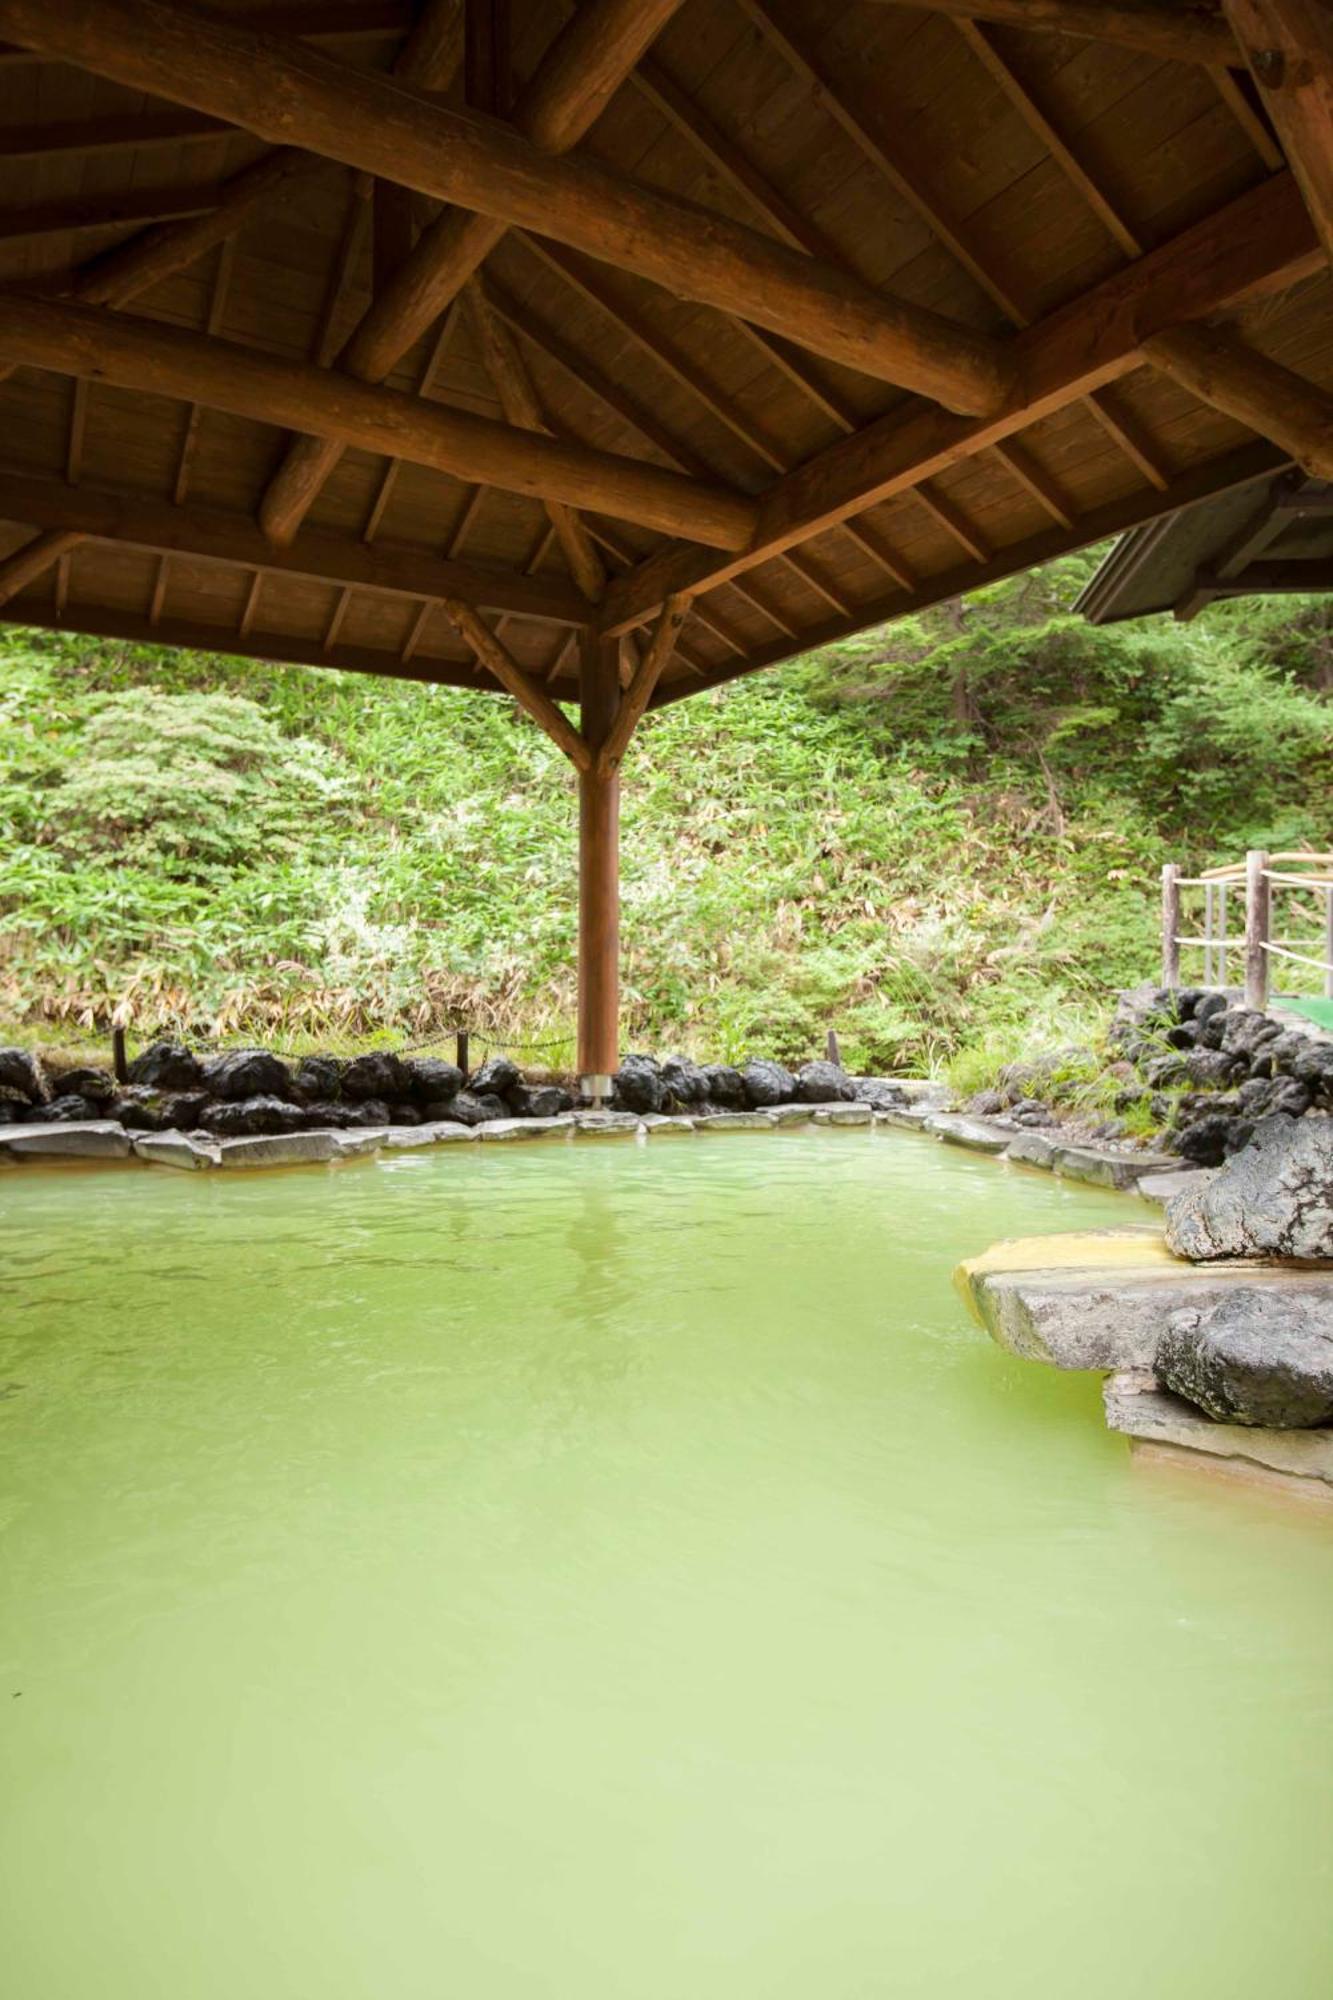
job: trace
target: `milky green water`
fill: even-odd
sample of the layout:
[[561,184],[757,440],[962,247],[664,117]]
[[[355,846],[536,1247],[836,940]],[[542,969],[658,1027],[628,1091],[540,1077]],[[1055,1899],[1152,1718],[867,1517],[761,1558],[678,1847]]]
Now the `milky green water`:
[[791,2000],[968,1995],[970,2000],[1324,1998],[1333,1988],[1333,1523],[1323,1510],[1135,1463],[1099,1423],[1098,1384],[1009,1360],[969,1324],[949,1285],[952,1263],[1000,1235],[1144,1219],[1147,1211],[894,1131],[458,1149],[266,1177],[12,1171],[3,1178],[3,1636],[0,1640],[0,1982],[9,2000]]

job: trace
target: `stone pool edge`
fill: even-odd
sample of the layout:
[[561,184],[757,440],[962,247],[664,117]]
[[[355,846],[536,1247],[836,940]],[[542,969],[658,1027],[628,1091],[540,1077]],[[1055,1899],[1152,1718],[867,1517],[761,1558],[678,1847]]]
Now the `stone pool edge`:
[[891,1126],[911,1130],[940,1142],[1093,1186],[1164,1202],[1185,1185],[1208,1177],[1208,1170],[1180,1173],[1169,1156],[1073,1144],[950,1111],[946,1092],[928,1079],[900,1079],[912,1101],[886,1110],[842,1100],[700,1115],[580,1110],[553,1117],[494,1120],[471,1128],[449,1120],[420,1125],[341,1129],[225,1138],[185,1131],[138,1132],[111,1119],[41,1123],[0,1127],[0,1167],[36,1162],[142,1164],[180,1170],[248,1169],[322,1165],[445,1144],[510,1143],[597,1138],[637,1139],[781,1130],[808,1125],[843,1128]]

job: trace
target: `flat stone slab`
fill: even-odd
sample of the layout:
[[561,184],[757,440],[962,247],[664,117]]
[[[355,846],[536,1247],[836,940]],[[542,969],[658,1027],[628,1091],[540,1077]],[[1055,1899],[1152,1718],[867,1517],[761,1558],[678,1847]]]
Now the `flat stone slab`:
[[581,1136],[631,1138],[637,1134],[642,1123],[639,1114],[631,1112],[607,1111],[586,1111],[574,1113],[573,1123],[576,1133]]
[[904,1107],[890,1107],[874,1111],[874,1122],[922,1132],[933,1113],[927,1106],[908,1106]]
[[1145,1174],[1165,1172],[1175,1166],[1174,1156],[1144,1152],[1139,1154],[1089,1147],[1073,1147],[1060,1145],[1054,1153],[1054,1170],[1062,1177],[1094,1185],[1120,1189],[1133,1189]]
[[336,1130],[333,1134],[336,1144],[335,1157],[360,1157],[375,1154],[383,1147],[388,1128],[356,1127]]
[[720,1133],[751,1130],[774,1130],[774,1120],[767,1110],[749,1110],[742,1111],[713,1113],[698,1118],[695,1122],[697,1130],[702,1133]]
[[640,1122],[642,1127],[651,1138],[668,1137],[675,1135],[693,1135],[696,1130],[696,1122],[692,1117],[682,1114],[649,1113],[643,1115]]
[[486,1123],[477,1128],[481,1139],[489,1142],[535,1140],[555,1137],[568,1138],[573,1130],[572,1121],[567,1117],[496,1120]]
[[816,1106],[808,1104],[794,1103],[767,1108],[765,1113],[771,1124],[777,1128],[788,1127],[811,1122],[815,1118]]
[[443,1144],[475,1142],[480,1136],[482,1126],[469,1126],[453,1120],[436,1122],[427,1127],[418,1128],[432,1132],[434,1144]]
[[1108,1428],[1138,1443],[1169,1448],[1257,1466],[1289,1477],[1321,1483],[1333,1495],[1333,1429],[1285,1430],[1226,1424],[1213,1421],[1190,1404],[1160,1387],[1150,1371],[1122,1371],[1112,1374],[1104,1385],[1103,1396]]
[[1060,1143],[1038,1130],[1023,1130],[1016,1135],[1005,1150],[1005,1157],[1014,1162],[1052,1171]]
[[1172,1312],[1214,1304],[1240,1284],[1274,1288],[1333,1305],[1333,1275],[1294,1266],[1236,1262],[1223,1267],[1187,1265],[1169,1254],[1159,1231],[1147,1227],[1117,1231],[1086,1232],[1004,1241],[959,1267],[957,1281],[974,1319],[1003,1347],[1017,1355],[1065,1369],[1150,1369]]
[[417,1150],[431,1147],[438,1143],[438,1135],[434,1125],[424,1124],[416,1126],[406,1125],[385,1127],[380,1132],[378,1145],[385,1150]]
[[1001,1154],[1007,1150],[1014,1137],[1012,1130],[957,1114],[937,1113],[925,1118],[924,1129],[946,1143],[989,1154]]
[[1164,1205],[1179,1194],[1193,1191],[1206,1185],[1217,1170],[1209,1167],[1149,1173],[1139,1179],[1136,1191],[1146,1199]]
[[132,1140],[134,1155],[152,1164],[187,1170],[211,1169],[221,1163],[218,1144],[201,1142],[189,1134],[173,1130],[164,1132],[136,1134]]
[[131,1141],[124,1127],[114,1120],[55,1121],[0,1127],[0,1152],[19,1157],[90,1158],[128,1158],[131,1152]]
[[254,1168],[325,1162],[339,1155],[338,1134],[331,1129],[287,1134],[246,1136],[224,1139],[219,1142],[219,1165],[224,1168]]
[[830,1106],[815,1108],[814,1117],[816,1123],[837,1126],[867,1126],[873,1124],[874,1112],[872,1107],[865,1103],[841,1103]]

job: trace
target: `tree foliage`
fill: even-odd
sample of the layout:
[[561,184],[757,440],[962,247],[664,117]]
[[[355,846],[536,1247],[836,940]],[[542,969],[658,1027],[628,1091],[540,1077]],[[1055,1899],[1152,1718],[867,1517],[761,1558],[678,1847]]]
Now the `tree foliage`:
[[[1195,865],[1235,856],[1246,844],[1329,846],[1333,820],[1328,693],[1333,681],[1333,629],[1324,603],[1231,604],[1184,628],[1167,620],[1096,630],[1069,613],[1093,560],[1083,555],[666,710],[648,720],[626,760],[624,796],[624,981],[630,1038],[717,1054],[809,1055],[833,1024],[855,1062],[920,1064],[1023,1037],[1062,1038],[1110,984],[1146,976],[1155,964],[1156,873],[1167,856]],[[464,1025],[566,1055],[573,1011],[576,810],[570,767],[509,702],[453,690],[36,633],[10,634],[0,663],[0,1005],[12,1018],[92,1025],[125,1003],[138,1023],[324,1037]]]

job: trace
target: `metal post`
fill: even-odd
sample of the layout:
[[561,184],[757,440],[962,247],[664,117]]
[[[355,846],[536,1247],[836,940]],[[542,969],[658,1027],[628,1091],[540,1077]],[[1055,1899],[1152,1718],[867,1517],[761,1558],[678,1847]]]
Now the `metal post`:
[[1169,990],[1175,990],[1180,984],[1180,897],[1179,880],[1181,871],[1179,865],[1169,862],[1162,867],[1162,985]]
[[1249,850],[1246,859],[1245,987],[1245,1006],[1258,1011],[1266,1011],[1269,988],[1269,955],[1266,948],[1270,935],[1271,887],[1267,879],[1268,853],[1262,850]]

